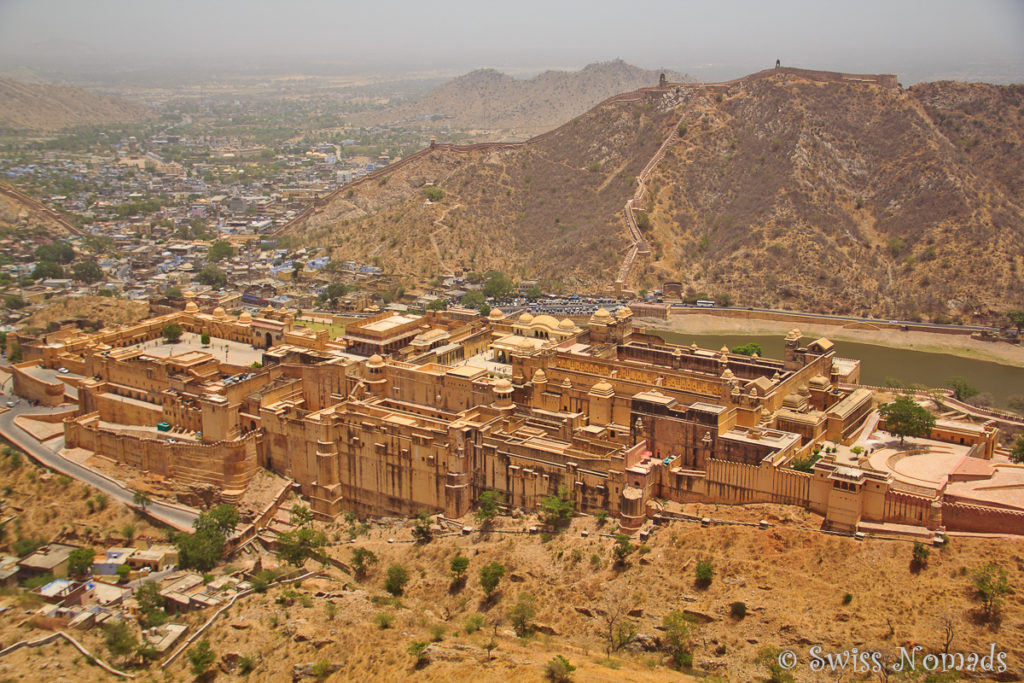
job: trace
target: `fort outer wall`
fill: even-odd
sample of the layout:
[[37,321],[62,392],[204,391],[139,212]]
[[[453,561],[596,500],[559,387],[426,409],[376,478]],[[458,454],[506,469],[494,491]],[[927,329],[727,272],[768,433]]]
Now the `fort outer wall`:
[[257,471],[257,455],[259,434],[253,433],[239,439],[208,444],[196,443],[170,443],[166,440],[137,434],[101,429],[98,415],[94,413],[65,421],[65,441],[68,448],[83,448],[110,458],[119,464],[124,464],[140,470],[152,472],[186,485],[217,487],[226,502],[231,502],[242,494]]
[[38,367],[42,365],[40,361],[27,361],[10,366],[13,379],[13,388],[16,395],[49,407],[55,407],[64,402],[65,387],[63,382],[58,381],[52,382],[35,377],[28,372],[26,368]]

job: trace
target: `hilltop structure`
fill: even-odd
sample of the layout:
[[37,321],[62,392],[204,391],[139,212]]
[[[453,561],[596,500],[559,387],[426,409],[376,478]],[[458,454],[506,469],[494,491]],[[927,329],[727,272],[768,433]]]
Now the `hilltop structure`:
[[[79,408],[63,422],[66,444],[190,485],[214,487],[225,502],[237,499],[260,466],[295,480],[317,514],[328,519],[348,510],[361,516],[410,515],[423,511],[459,518],[469,512],[483,491],[500,490],[509,506],[535,510],[546,495],[562,495],[583,513],[610,512],[625,531],[635,531],[667,501],[738,503],[768,502],[798,505],[823,515],[829,527],[847,532],[889,523],[937,529],[1020,532],[1023,520],[1024,469],[991,462],[999,431],[993,425],[940,421],[929,439],[911,440],[902,451],[879,427],[871,390],[859,386],[860,361],[839,358],[827,338],[806,343],[798,329],[788,333],[782,360],[670,344],[635,329],[631,309],[598,310],[586,323],[492,310],[486,318],[460,320],[441,314],[414,315],[384,314],[350,327],[338,341],[295,325],[290,313],[271,309],[231,316],[221,308],[206,313],[188,295],[185,309],[132,326],[89,334],[67,329],[39,339],[17,338],[26,360],[13,368],[18,393],[50,404],[73,399]],[[185,342],[171,345],[160,340],[162,327],[173,321],[183,326]]]

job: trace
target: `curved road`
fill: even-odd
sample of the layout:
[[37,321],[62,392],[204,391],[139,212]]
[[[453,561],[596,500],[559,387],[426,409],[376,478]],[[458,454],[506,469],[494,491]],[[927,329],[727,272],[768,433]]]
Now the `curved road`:
[[[4,402],[11,399],[18,400],[18,404],[0,415],[0,432],[6,439],[20,448],[41,464],[93,486],[113,498],[127,505],[134,507],[134,492],[90,470],[64,458],[44,444],[38,442],[14,423],[14,418],[23,414],[39,414],[64,410],[66,406],[54,409],[30,406],[22,399],[17,399],[9,394],[0,394],[0,399]],[[182,531],[190,530],[198,514],[179,507],[153,501],[146,505],[146,513],[165,523]],[[63,444],[63,437],[57,437],[50,442],[58,448]]]

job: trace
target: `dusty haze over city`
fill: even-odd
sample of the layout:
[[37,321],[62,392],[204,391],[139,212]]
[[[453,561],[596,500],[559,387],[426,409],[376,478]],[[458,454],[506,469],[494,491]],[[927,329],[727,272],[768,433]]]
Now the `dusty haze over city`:
[[499,5],[461,0],[428,3],[280,2],[276,0],[151,2],[100,0],[95,2],[6,0],[0,4],[0,70],[26,68],[54,78],[91,80],[124,72],[168,73],[185,70],[251,70],[342,72],[384,75],[413,72],[446,77],[483,66],[524,75],[550,68],[575,69],[592,62],[619,58],[646,68],[672,68],[708,80],[735,78],[772,65],[779,58],[783,64],[841,71],[898,73],[904,85],[926,80],[955,79],[1007,83],[1021,81],[1024,67],[1024,3],[995,0],[966,3],[953,0],[898,2],[871,1],[847,4],[781,0],[777,2],[626,2],[605,0],[551,3],[535,0]]

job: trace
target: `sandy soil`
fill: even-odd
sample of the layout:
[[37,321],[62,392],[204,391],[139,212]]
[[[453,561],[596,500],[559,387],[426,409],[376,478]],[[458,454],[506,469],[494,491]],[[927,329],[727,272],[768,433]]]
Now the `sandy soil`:
[[697,314],[673,314],[667,322],[640,318],[636,323],[636,327],[684,333],[689,332],[700,334],[732,334],[736,333],[785,335],[792,327],[799,327],[805,338],[825,337],[836,340],[842,340],[882,346],[948,354],[1018,366],[1024,365],[1024,345],[1015,345],[999,342],[984,342],[973,339],[966,335],[956,335],[914,331],[850,329],[842,326],[813,324],[805,327],[791,322],[756,319],[747,320],[701,313]]

